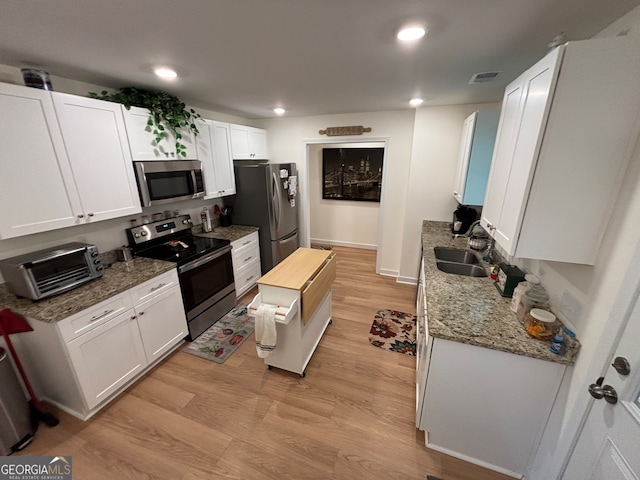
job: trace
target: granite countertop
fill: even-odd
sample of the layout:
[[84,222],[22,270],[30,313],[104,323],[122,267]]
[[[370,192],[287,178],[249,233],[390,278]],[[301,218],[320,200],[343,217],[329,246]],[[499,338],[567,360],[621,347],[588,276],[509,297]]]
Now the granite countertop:
[[216,226],[212,232],[203,233],[201,224],[196,226],[192,230],[194,235],[212,238],[228,239],[232,242],[259,230],[259,228],[253,226],[233,225],[226,227]]
[[59,321],[121,293],[154,277],[176,268],[176,263],[167,262],[140,257],[135,257],[128,266],[123,262],[116,262],[106,269],[103,277],[89,282],[68,292],[38,301],[34,301],[24,298],[19,298],[9,292],[4,284],[0,284],[0,309],[8,308],[14,312],[21,314],[29,318],[51,323]]
[[[445,222],[423,221],[422,232],[422,243],[426,285],[428,326],[430,335],[434,337],[478,346],[567,365],[573,365],[580,346],[579,342],[566,336],[562,354],[556,355],[550,352],[550,341],[543,341],[530,337],[509,307],[511,299],[502,297],[489,277],[471,277],[446,273],[437,269],[433,247],[440,246],[467,249],[466,238],[453,239],[449,224]],[[474,252],[480,258],[479,252]]]

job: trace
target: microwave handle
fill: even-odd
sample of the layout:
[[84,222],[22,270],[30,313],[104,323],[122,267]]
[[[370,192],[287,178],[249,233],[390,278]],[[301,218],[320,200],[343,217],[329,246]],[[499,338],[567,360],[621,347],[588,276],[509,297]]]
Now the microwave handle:
[[34,265],[48,261],[52,259],[64,256],[73,253],[84,251],[88,248],[84,246],[71,250],[65,250],[58,253],[52,253],[44,257],[26,262],[24,266]]

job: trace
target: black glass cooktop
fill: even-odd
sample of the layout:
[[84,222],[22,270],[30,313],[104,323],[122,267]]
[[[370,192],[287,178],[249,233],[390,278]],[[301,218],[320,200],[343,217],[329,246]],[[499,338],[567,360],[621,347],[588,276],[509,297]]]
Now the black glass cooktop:
[[230,244],[229,240],[204,237],[199,237],[191,236],[170,240],[136,252],[137,255],[145,257],[179,263],[184,263],[216,251]]

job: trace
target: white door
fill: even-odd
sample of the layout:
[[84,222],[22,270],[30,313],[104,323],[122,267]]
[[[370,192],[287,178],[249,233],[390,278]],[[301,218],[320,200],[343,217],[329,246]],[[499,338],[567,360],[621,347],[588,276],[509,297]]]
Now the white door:
[[[588,395],[592,392],[598,397],[606,393],[605,397],[593,401],[591,409],[562,479],[567,480],[637,480],[640,476],[640,352],[638,345],[640,334],[640,303],[638,299],[638,288],[636,288],[628,308],[628,323],[622,330],[619,343],[613,350],[609,366],[602,381],[593,377],[593,384],[588,388],[585,384],[584,395]],[[629,365],[629,373],[618,372],[613,363],[620,364],[624,363],[621,359],[625,359]]]
[[529,190],[536,166],[538,154],[542,140],[560,66],[562,49],[555,49],[524,74],[524,88],[521,106],[521,115],[519,120],[513,152],[513,157],[502,210],[495,234],[496,241],[510,254],[514,254],[520,227],[526,206]]
[[9,84],[0,84],[0,146],[0,213],[0,238],[9,238],[72,226],[85,222],[78,217],[82,212],[66,152],[49,91]]
[[81,202],[85,221],[97,221],[120,217],[142,212],[134,174],[121,107],[116,103],[54,92],[52,96]]
[[524,89],[523,78],[519,78],[506,87],[495,146],[489,178],[481,218],[481,225],[493,236],[493,230],[499,222],[503,206],[505,193],[510,173],[513,156],[513,150],[521,111],[520,107]]
[[464,121],[459,154],[456,178],[454,185],[453,197],[460,203],[464,203],[464,192],[466,185],[466,180],[470,157],[472,143],[478,112],[475,112]]
[[134,308],[135,310],[147,360],[150,364],[183,339],[188,333],[181,292],[177,285]]
[[130,310],[78,337],[67,344],[68,353],[77,376],[79,384],[89,410],[102,402],[137,375],[147,364],[142,343],[133,310]]

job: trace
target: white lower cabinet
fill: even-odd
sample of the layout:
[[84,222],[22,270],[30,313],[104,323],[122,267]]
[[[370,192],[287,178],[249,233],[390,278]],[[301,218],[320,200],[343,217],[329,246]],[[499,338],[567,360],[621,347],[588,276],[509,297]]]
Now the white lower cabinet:
[[237,298],[241,296],[254,286],[262,274],[261,269],[258,232],[254,232],[232,242],[232,259],[235,285]]
[[561,364],[427,336],[426,345],[428,353],[426,365],[422,366],[425,386],[418,428],[425,430],[425,443],[427,447],[470,462],[521,479],[530,455],[541,437],[566,368]]
[[34,330],[29,336],[24,336],[19,345],[20,353],[29,374],[34,380],[38,394],[51,403],[81,419],[88,419],[158,361],[178,346],[187,334],[187,325],[176,271],[172,270],[83,311],[55,323],[45,323],[31,318],[30,324]]
[[140,373],[147,363],[141,337],[133,310],[129,310],[110,321],[73,340],[67,344],[68,354],[75,372],[88,409],[92,409]]
[[153,363],[187,335],[187,326],[184,317],[183,305],[179,286],[175,286],[135,307],[135,311],[146,357],[148,363]]

